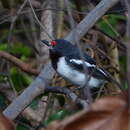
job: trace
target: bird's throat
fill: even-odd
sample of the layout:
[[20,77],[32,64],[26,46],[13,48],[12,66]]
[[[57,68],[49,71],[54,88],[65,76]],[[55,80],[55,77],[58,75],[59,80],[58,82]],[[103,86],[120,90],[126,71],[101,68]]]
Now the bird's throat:
[[58,53],[51,49],[50,48],[49,53],[52,65],[55,70],[57,69],[57,65],[58,61],[61,56],[62,55]]

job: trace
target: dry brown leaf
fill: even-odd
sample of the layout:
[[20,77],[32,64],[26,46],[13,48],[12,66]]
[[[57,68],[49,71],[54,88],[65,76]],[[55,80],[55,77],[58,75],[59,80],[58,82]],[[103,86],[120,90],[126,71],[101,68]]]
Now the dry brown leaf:
[[[96,101],[96,102],[92,104],[90,109],[84,110],[76,114],[71,116],[60,122],[61,121],[56,121],[49,125],[47,129],[48,130],[130,130],[130,110],[128,107],[127,100],[127,96],[119,95],[121,96],[117,96],[105,97]],[[129,127],[128,125],[129,123]]]
[[0,112],[0,130],[15,130],[15,126],[13,122],[7,118]]

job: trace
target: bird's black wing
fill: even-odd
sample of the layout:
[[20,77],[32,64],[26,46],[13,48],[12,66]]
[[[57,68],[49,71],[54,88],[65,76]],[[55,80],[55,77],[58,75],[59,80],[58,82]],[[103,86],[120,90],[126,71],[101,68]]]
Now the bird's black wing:
[[[83,72],[84,71],[82,62],[81,64],[79,63],[78,62],[80,60],[76,59],[70,58],[69,57],[65,57],[65,61],[66,60],[68,65],[72,67],[72,68],[77,70],[81,72]],[[76,60],[78,61],[76,62],[75,60]]]
[[96,65],[96,61],[88,55],[84,54],[83,57],[84,55],[84,60],[89,63],[93,65]]
[[88,68],[88,73],[92,74],[92,76],[98,79],[103,79],[109,81],[111,81],[110,75],[105,69],[97,67],[88,67],[87,70]]
[[[78,51],[76,50],[77,51],[70,52],[70,53],[66,55],[67,59],[72,59],[81,60],[82,59]],[[83,60],[92,65],[96,65],[96,61],[88,55],[84,53],[83,54]]]
[[[102,68],[97,68],[95,60],[93,59],[89,56],[85,56],[84,60],[84,64],[88,73],[89,74],[93,77],[100,79],[108,80],[109,78],[108,79],[109,75],[108,72]],[[78,70],[76,71],[84,72],[83,62],[79,56],[77,55],[69,55],[65,57],[65,60],[68,62],[66,63],[72,67],[72,68]]]
[[[69,54],[65,56],[65,59],[70,66],[78,70],[78,71],[82,71],[80,72],[84,71],[83,66],[82,58],[81,57],[78,52],[78,51],[73,52],[75,51],[69,53]],[[83,59],[86,64],[84,65],[88,65],[85,67],[89,67],[96,66],[96,61],[93,59],[88,55],[84,54],[83,57]]]

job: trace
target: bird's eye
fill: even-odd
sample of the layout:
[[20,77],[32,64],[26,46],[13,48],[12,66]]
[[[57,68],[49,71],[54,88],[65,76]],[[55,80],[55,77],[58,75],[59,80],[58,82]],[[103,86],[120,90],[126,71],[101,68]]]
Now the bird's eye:
[[58,43],[55,41],[51,41],[51,45],[54,46]]

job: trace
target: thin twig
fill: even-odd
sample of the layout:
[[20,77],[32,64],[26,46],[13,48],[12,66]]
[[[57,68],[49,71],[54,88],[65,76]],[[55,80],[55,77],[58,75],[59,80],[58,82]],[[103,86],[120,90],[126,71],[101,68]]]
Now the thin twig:
[[15,97],[14,95],[15,99],[18,95],[17,91],[16,90],[13,82],[9,73],[8,77],[8,81],[10,85],[13,90]]
[[96,26],[97,27],[93,28],[100,32],[104,35],[106,36],[117,43],[118,43],[120,44],[116,44],[119,45],[124,49],[126,49],[126,46],[121,39],[113,37],[108,34]]
[[30,0],[28,0],[29,3],[32,11],[37,22],[44,31],[48,36],[51,40],[55,40],[55,38],[50,34],[48,32],[45,26],[43,26],[43,25],[39,20],[33,8]]
[[[43,9],[35,9],[35,12],[44,11],[48,10],[57,11],[54,13],[58,13],[56,12],[61,13],[65,12],[63,13],[67,12],[63,9],[64,10],[60,9],[50,8],[47,8]],[[5,16],[4,15],[1,19],[0,17],[0,24],[4,24],[2,23],[9,22],[11,20],[11,16],[9,15]],[[26,9],[22,11],[21,11],[19,15],[24,15],[25,14],[33,12],[31,11],[33,10],[28,10],[28,8]],[[73,12],[78,13],[76,10]]]
[[8,38],[8,43],[10,43],[12,35],[12,31],[16,21],[19,15],[26,4],[27,2],[27,0],[24,0],[23,4],[21,6],[14,17],[12,19],[9,31]]
[[[63,29],[63,25],[64,17],[64,12],[60,12],[62,13],[58,14],[58,24],[57,35],[57,39],[61,38]],[[64,0],[60,0],[59,3],[60,9],[63,9],[64,7]]]
[[63,94],[65,95],[73,101],[71,102],[75,102],[74,103],[83,105],[84,107],[88,105],[88,103],[86,101],[79,98],[78,97],[76,94],[69,89],[68,88],[55,86],[56,87],[53,87],[49,86],[45,88],[45,92],[49,92]]

